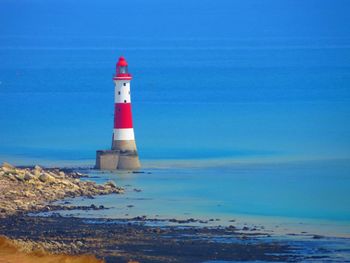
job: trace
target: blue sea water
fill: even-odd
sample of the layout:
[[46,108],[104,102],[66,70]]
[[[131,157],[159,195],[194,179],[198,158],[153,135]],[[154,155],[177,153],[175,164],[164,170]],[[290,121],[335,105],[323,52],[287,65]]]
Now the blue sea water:
[[176,159],[180,158],[269,156],[305,159],[334,158],[348,158],[350,154],[350,128],[349,83],[350,39],[336,39],[340,46],[330,47],[328,41],[323,44],[311,44],[314,40],[301,39],[294,45],[274,42],[294,42],[289,39],[265,39],[263,44],[258,40],[241,43],[236,39],[198,40],[159,41],[155,40],[129,40],[136,46],[132,48],[118,48],[119,38],[106,38],[116,45],[93,47],[94,39],[89,40],[91,44],[87,47],[76,45],[58,47],[56,39],[44,39],[45,46],[41,47],[21,44],[27,43],[25,37],[4,37],[1,49],[0,119],[3,124],[1,131],[1,153],[14,157],[24,164],[27,157],[56,160],[93,160],[96,149],[110,148],[113,117],[113,84],[111,79],[117,57],[125,53],[130,65],[130,70],[133,74],[132,89],[133,114],[137,142],[141,159]]
[[[331,221],[333,229],[338,233],[349,227],[350,213],[350,58],[350,23],[348,19],[349,4],[345,1],[303,1],[298,4],[294,1],[236,1],[220,0],[220,5],[210,1],[170,1],[166,5],[158,0],[144,1],[135,0],[117,4],[110,0],[98,5],[92,1],[0,1],[1,32],[0,41],[0,160],[19,164],[39,164],[57,166],[94,166],[95,150],[110,148],[113,122],[113,86],[112,77],[118,57],[123,54],[129,62],[129,69],[134,77],[131,83],[134,125],[140,157],[145,169],[150,175],[111,175],[118,183],[124,181],[141,188],[151,201],[145,203],[139,213],[214,215],[225,217],[238,216],[299,218]],[[103,201],[109,204],[118,201],[114,198]],[[177,201],[169,205],[169,197]],[[336,226],[346,226],[337,232]]]
[[232,219],[241,224],[247,223],[267,226],[274,231],[288,233],[305,231],[330,236],[350,237],[350,206],[349,189],[350,181],[349,174],[350,164],[346,161],[329,161],[274,163],[236,163],[227,160],[222,162],[213,161],[204,163],[188,162],[152,162],[145,164],[144,173],[134,173],[120,172],[114,173],[88,172],[91,177],[86,179],[102,183],[112,180],[126,189],[126,193],[121,195],[99,196],[93,200],[82,198],[70,200],[72,204],[87,205],[104,205],[109,210],[85,211],[63,211],[64,214],[87,217],[128,218],[145,215],[149,218],[168,219],[175,218],[184,219],[193,218],[206,220],[219,219],[213,223],[223,225],[232,224]]

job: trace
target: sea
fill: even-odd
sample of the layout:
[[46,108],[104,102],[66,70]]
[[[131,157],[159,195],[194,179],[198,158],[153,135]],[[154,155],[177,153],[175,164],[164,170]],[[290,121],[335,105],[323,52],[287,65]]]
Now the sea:
[[[72,167],[88,172],[92,179],[101,183],[111,179],[126,189],[126,195],[102,196],[95,199],[75,199],[74,204],[98,204],[111,208],[106,210],[68,212],[80,216],[123,218],[145,215],[152,218],[196,218],[217,219],[217,224],[225,224],[233,220],[242,223],[260,224],[284,233],[305,232],[350,239],[350,32],[346,31],[345,12],[337,0],[333,9],[322,3],[309,14],[304,10],[295,15],[287,8],[278,9],[278,1],[267,1],[276,4],[271,10],[258,4],[256,9],[249,9],[252,3],[222,1],[222,6],[207,1],[197,8],[195,1],[190,0],[185,12],[179,4],[171,3],[172,11],[168,14],[158,13],[165,23],[158,23],[151,13],[169,9],[152,0],[147,7],[139,1],[130,1],[145,9],[132,9],[114,19],[114,13],[108,8],[94,12],[92,1],[87,1],[87,14],[71,18],[78,8],[78,3],[63,2],[72,9],[61,8],[57,3],[50,6],[42,1],[34,1],[37,5],[22,4],[31,12],[37,12],[37,18],[18,8],[28,23],[19,25],[6,14],[6,10],[16,10],[16,3],[4,2],[2,12],[9,25],[1,30],[0,40],[0,160],[19,165],[38,164],[51,167]],[[131,83],[132,112],[137,145],[142,167],[139,173],[93,171],[96,150],[111,148],[114,102],[112,76],[115,72],[115,65],[121,54],[127,59],[133,79]],[[262,19],[259,10],[271,15],[266,21]],[[231,12],[240,3],[244,13]],[[292,1],[284,1],[291,7],[296,8]],[[307,7],[312,7],[311,1],[305,1]],[[190,11],[196,10],[196,14],[191,18]],[[86,19],[89,14],[97,20]],[[47,23],[41,23],[41,19],[47,19]]]

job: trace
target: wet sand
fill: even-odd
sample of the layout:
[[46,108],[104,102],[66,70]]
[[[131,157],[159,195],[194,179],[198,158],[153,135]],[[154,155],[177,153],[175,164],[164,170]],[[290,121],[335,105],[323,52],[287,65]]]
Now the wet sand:
[[101,219],[88,219],[56,216],[44,217],[32,217],[25,215],[17,215],[0,219],[0,233],[14,239],[31,240],[35,242],[48,243],[46,250],[50,253],[67,253],[73,255],[90,253],[108,262],[127,262],[131,260],[142,262],[201,262],[211,260],[237,260],[241,261],[252,260],[277,261],[298,261],[303,258],[294,252],[295,248],[285,243],[280,243],[263,239],[264,233],[252,234],[242,233],[233,226],[224,228],[191,227],[147,226],[143,220],[137,221]]

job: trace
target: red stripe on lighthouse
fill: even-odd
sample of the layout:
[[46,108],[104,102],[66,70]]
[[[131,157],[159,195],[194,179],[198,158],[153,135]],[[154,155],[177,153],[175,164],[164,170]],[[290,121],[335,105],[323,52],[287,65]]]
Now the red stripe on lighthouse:
[[116,103],[115,106],[114,123],[114,127],[115,129],[128,128],[133,128],[132,122],[131,103]]

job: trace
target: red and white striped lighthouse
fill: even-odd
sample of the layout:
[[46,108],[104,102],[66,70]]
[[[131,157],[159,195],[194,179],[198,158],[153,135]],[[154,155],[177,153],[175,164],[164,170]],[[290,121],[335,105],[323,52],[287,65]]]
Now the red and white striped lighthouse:
[[133,126],[132,117],[131,104],[130,83],[132,76],[128,72],[128,64],[124,57],[120,57],[116,65],[116,73],[113,77],[113,79],[115,86],[114,124],[111,150],[103,150],[97,151],[96,160],[96,169],[110,170],[121,169],[132,170],[140,168],[140,164],[137,151]]
[[124,57],[120,57],[116,65],[116,73],[113,79],[115,86],[115,96],[114,119],[113,139],[112,146],[112,150],[129,151],[137,151],[135,142],[135,138],[132,119],[130,84],[132,77],[128,72],[128,64]]

